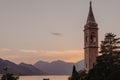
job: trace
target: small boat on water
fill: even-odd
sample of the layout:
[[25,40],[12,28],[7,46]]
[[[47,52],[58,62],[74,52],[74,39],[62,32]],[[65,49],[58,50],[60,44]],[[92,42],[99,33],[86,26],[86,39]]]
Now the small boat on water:
[[51,80],[49,78],[45,78],[42,80]]

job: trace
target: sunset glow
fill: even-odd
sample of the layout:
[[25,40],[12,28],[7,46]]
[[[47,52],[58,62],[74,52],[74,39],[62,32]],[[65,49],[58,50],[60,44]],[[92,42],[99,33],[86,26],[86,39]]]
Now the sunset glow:
[[[68,62],[77,62],[84,59],[84,34],[83,32],[87,17],[89,9],[89,0],[0,0],[0,12],[1,10],[0,17],[0,58],[1,58],[12,61],[16,63],[26,62],[27,63],[32,63],[32,64],[40,60],[49,62],[57,60],[62,60]],[[101,40],[103,40],[105,32],[112,32],[119,36],[120,36],[120,15],[120,9],[119,11],[120,4],[120,0],[92,0],[93,2],[93,10],[95,17],[96,20],[100,29],[99,32],[99,45]]]

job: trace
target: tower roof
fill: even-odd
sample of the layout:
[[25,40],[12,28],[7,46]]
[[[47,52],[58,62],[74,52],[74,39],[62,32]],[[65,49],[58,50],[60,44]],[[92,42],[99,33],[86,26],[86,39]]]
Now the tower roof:
[[92,1],[90,1],[89,13],[88,14],[87,23],[91,22],[94,23],[96,22],[94,16],[92,9]]

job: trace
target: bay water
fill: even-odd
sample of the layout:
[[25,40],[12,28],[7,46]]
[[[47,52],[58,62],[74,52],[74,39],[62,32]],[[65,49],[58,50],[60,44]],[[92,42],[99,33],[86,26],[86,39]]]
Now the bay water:
[[68,77],[70,76],[66,75],[63,76],[59,75],[61,76],[57,75],[53,75],[49,76],[21,76],[20,75],[19,80],[39,80],[48,79],[49,77],[49,80],[68,80]]

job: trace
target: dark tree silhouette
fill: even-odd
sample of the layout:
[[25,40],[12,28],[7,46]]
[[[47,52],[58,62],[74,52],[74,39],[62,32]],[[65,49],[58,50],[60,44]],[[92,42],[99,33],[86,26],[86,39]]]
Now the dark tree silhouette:
[[105,54],[109,54],[113,52],[114,51],[119,51],[120,47],[120,38],[116,38],[116,35],[112,33],[106,33],[104,40],[105,41],[101,41],[100,49],[100,53]]
[[19,78],[14,76],[13,74],[8,73],[4,75],[3,75],[1,79],[2,80],[18,80]]
[[79,73],[79,80],[85,80],[86,76],[87,75],[85,70],[81,70],[77,73]]
[[84,70],[80,70],[78,73],[75,66],[73,66],[72,76],[68,78],[70,79],[68,80],[85,80],[86,75],[86,71]]
[[79,80],[79,75],[76,69],[75,65],[74,64],[73,69],[71,79],[72,80]]
[[98,56],[96,59],[96,65],[95,63],[93,67],[86,75],[85,71],[76,72],[76,69],[74,65],[73,67],[73,71],[72,75],[71,80],[120,80],[120,50],[119,52],[120,48],[120,38],[116,38],[116,35],[112,33],[107,33],[105,36],[104,41],[101,41],[101,44],[100,48],[102,55]]
[[120,42],[120,38],[116,38],[116,35],[112,33],[107,33],[105,36],[105,37],[104,41],[101,41],[101,51],[99,51],[103,54],[102,55],[97,57],[96,62],[96,64],[92,67],[94,68],[89,71],[85,80],[120,80],[120,75],[119,77],[120,73],[120,52],[119,50],[120,46],[119,48],[120,44],[119,46]]
[[18,76],[14,76],[14,75],[8,72],[8,67],[7,67],[3,69],[5,72],[5,73],[1,78],[1,80],[18,80],[20,78]]

